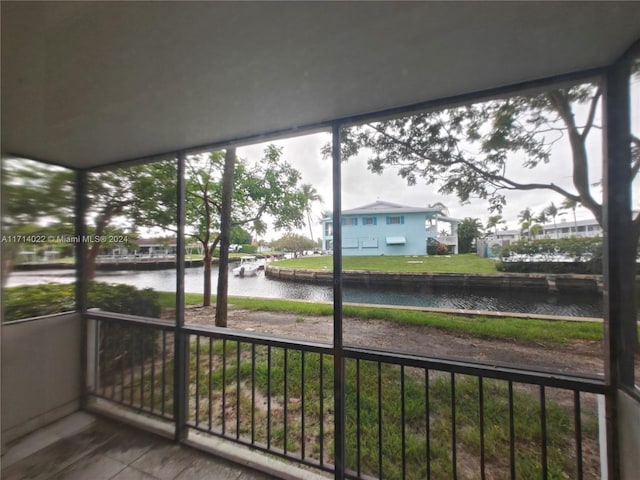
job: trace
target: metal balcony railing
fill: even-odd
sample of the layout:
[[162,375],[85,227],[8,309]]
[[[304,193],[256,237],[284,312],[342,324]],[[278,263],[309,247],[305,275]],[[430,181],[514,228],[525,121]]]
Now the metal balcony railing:
[[[335,470],[334,443],[336,402],[342,402],[345,415],[345,477],[355,479],[382,478],[416,479],[463,478],[600,478],[598,401],[608,390],[601,379],[415,356],[347,346],[340,351],[344,357],[344,399],[334,394],[334,347],[330,345],[212,327],[189,326],[182,329],[188,339],[187,388],[187,424],[189,428],[330,472]],[[175,327],[165,321],[91,312],[88,317],[96,322],[94,395],[146,414],[173,420],[173,373],[176,366],[172,344]]]

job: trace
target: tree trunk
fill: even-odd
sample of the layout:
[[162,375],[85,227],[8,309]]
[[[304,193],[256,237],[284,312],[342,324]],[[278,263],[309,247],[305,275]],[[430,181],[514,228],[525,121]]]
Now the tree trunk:
[[210,306],[211,304],[212,283],[211,282],[211,271],[212,255],[209,248],[204,248],[204,285],[203,302],[203,306]]
[[[95,278],[96,270],[96,261],[101,245],[99,242],[91,242],[86,248],[85,267],[87,280],[92,280]],[[102,237],[104,234],[110,219],[107,215],[100,216],[96,222],[95,237]]]
[[236,161],[236,152],[235,148],[228,148],[226,151],[222,182],[221,223],[219,268],[217,292],[216,307],[215,325],[219,327],[227,327],[228,283],[229,247],[230,240],[232,197],[235,165]]

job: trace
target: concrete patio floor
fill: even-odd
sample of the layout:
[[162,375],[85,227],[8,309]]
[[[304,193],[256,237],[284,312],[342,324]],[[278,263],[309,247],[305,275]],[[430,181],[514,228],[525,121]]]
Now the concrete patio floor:
[[96,480],[196,480],[205,479],[228,480],[268,480],[276,478],[185,446],[178,445],[165,438],[147,433],[110,420],[92,418],[82,429],[69,436],[61,435],[59,441],[40,449],[41,440],[31,438],[31,452],[28,456],[12,453],[11,446],[4,456],[0,478],[7,480],[32,479],[37,480],[61,479]]

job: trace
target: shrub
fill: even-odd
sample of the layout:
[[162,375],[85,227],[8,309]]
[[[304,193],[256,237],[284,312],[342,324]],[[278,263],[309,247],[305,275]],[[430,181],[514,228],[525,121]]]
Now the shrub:
[[[5,309],[3,318],[4,322],[76,310],[75,309],[75,284],[53,284],[47,284],[22,286],[6,288],[4,294],[4,303]],[[88,294],[88,308],[97,308],[118,313],[154,317],[158,317],[161,312],[160,302],[158,293],[150,289],[139,290],[134,287],[126,285],[115,285],[98,282],[90,282]]]
[[436,247],[436,251],[437,255],[446,255],[450,253],[449,251],[449,247],[446,245],[442,243],[438,242],[437,246]]
[[245,244],[243,244],[241,249],[240,252],[244,254],[253,254],[257,253],[257,245]]
[[74,284],[44,284],[42,285],[32,285],[6,288],[4,291],[4,311],[3,320],[4,322],[33,317],[71,311],[75,309]]
[[602,238],[580,237],[573,238],[549,239],[537,239],[535,240],[525,239],[513,242],[503,247],[501,254],[502,259],[507,259],[515,255],[522,256],[524,261],[553,261],[561,257],[573,262],[592,260],[598,260],[602,258]]

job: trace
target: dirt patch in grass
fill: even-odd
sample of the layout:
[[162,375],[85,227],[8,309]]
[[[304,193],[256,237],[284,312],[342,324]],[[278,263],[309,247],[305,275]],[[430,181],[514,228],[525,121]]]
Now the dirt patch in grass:
[[[604,375],[604,355],[602,342],[577,340],[565,345],[528,344],[504,340],[484,339],[468,335],[449,333],[440,329],[427,326],[405,325],[383,320],[369,319],[344,318],[344,341],[346,345],[366,347],[447,359],[479,362],[484,364],[517,366],[532,369],[593,376]],[[229,309],[228,329],[257,332],[327,343],[331,343],[333,336],[333,318],[329,316],[303,316],[296,314]],[[186,307],[186,323],[212,326],[214,322],[215,307]]]

